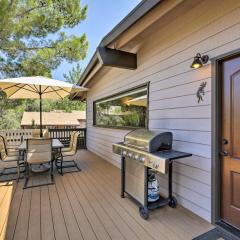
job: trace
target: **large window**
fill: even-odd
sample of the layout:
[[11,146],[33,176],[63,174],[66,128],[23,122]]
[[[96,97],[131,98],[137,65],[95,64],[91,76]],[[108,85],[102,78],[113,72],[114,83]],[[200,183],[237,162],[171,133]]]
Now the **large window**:
[[140,87],[105,98],[94,102],[94,125],[99,126],[109,127],[130,128],[147,128],[148,102],[148,87],[149,86],[145,85]]

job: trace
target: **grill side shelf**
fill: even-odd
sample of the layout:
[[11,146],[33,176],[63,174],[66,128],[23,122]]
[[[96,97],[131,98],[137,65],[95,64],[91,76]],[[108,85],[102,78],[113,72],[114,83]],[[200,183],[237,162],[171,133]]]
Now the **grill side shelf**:
[[184,152],[182,152],[174,150],[163,150],[165,151],[161,151],[153,153],[155,155],[161,158],[167,159],[170,160],[174,160],[178,159],[192,156],[192,154]]

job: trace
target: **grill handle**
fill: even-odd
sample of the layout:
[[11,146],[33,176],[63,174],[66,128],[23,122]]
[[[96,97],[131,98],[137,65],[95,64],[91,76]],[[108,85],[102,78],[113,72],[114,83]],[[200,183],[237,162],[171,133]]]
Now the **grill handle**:
[[135,148],[138,148],[144,150],[145,148],[145,147],[133,145],[134,144],[127,143],[127,147],[128,146]]

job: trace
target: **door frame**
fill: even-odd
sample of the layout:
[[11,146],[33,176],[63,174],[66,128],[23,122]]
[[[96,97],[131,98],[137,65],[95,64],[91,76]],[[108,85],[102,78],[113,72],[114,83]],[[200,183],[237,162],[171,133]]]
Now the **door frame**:
[[212,67],[212,99],[211,97],[212,103],[212,119],[211,126],[212,132],[211,141],[212,145],[211,162],[211,220],[212,224],[221,226],[230,230],[233,232],[237,231],[237,235],[239,234],[239,230],[237,230],[229,225],[224,223],[221,218],[220,212],[221,194],[221,165],[220,160],[219,153],[221,149],[221,145],[219,140],[221,139],[221,130],[222,122],[221,124],[222,102],[222,95],[221,91],[222,83],[222,62],[240,56],[240,48],[238,49],[224,54],[211,59]]

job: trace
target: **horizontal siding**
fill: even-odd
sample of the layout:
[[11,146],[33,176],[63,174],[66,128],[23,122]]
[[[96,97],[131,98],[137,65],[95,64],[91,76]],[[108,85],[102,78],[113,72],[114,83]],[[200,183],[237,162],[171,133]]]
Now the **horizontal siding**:
[[166,109],[149,111],[149,118],[153,120],[158,119],[179,119],[186,118],[190,119],[194,118],[197,119],[206,118],[210,118],[211,116],[211,105],[206,105],[208,106],[202,106],[186,107],[170,109]]
[[206,91],[204,99],[204,101],[199,103],[196,102],[196,93],[192,93],[188,95],[175,97],[174,98],[158,99],[149,103],[149,111],[159,110],[164,109],[169,109],[180,108],[198,106],[207,105],[211,104],[211,93],[210,91]]
[[154,120],[150,119],[149,122],[150,128],[153,129],[165,128],[170,129],[186,130],[195,131],[211,131],[211,123],[210,119],[162,119]]
[[[207,64],[203,68],[196,70],[190,68],[193,57],[196,53],[208,54],[212,58],[239,48],[240,44],[240,2],[235,0],[213,1],[205,0],[185,14],[175,19],[146,40],[138,52],[138,69],[133,71],[114,68],[110,68],[103,74],[96,75],[94,84],[88,93],[87,104],[87,141],[88,149],[114,164],[120,167],[120,157],[112,152],[112,143],[120,142],[128,131],[124,130],[93,127],[93,101],[150,81],[149,106],[149,128],[153,130],[166,131],[172,131],[174,136],[174,149],[193,153],[193,157],[177,160],[173,171],[174,193],[178,199],[179,203],[210,222],[211,215],[211,79],[211,64]],[[198,103],[196,95],[197,89],[204,80],[207,84],[203,102]],[[162,193],[167,193],[167,176],[160,175]]]
[[[171,130],[173,134],[174,140],[179,141],[189,142],[202,144],[206,145],[210,145],[211,143],[211,132],[190,131],[175,130]],[[112,142],[113,141],[118,141],[120,138],[122,142],[123,137],[122,139],[120,136],[114,135],[110,132],[107,131],[107,129],[98,129],[97,133],[94,129],[89,128],[88,132],[89,136],[96,137],[104,141],[108,141]],[[157,130],[162,131],[169,131],[169,129],[156,129],[157,132]],[[156,130],[154,129],[153,129],[151,130]]]
[[[136,84],[136,82],[149,81],[153,82],[165,80],[171,77],[184,73],[194,71],[189,68],[189,64],[192,60],[193,54],[200,51],[204,53],[208,52],[217,55],[226,52],[225,48],[222,53],[220,48],[221,48],[239,38],[239,24],[237,29],[232,30],[231,34],[226,34],[229,39],[225,42],[219,41],[220,37],[219,32],[222,33],[224,29],[223,28],[227,29],[231,26],[235,26],[235,24],[239,22],[239,17],[240,13],[239,8],[227,15],[227,17],[223,17],[222,21],[214,22],[214,27],[213,24],[209,24],[207,28],[203,28],[193,35],[190,34],[189,39],[184,39],[179,43],[168,48],[163,44],[162,51],[152,57],[149,61],[145,61],[146,56],[144,56],[144,61],[142,65],[140,64],[137,72],[133,71],[127,73],[123,70],[116,70],[112,71],[108,78],[104,79],[96,84],[96,86],[100,91],[96,93],[96,97],[104,96],[104,94],[110,91],[119,91],[123,87],[125,83],[132,85]],[[208,74],[209,78],[212,74],[204,66],[199,73],[199,76]],[[176,62],[176,57],[179,53],[183,54],[186,50],[189,52],[187,57],[184,55],[180,62]],[[120,81],[116,81],[114,85],[106,85],[111,79],[118,77]],[[205,37],[201,47],[199,45],[199,40],[201,35]],[[189,49],[189,45],[195,41],[196,49]],[[217,37],[214,39],[209,39],[207,34],[210,34]],[[160,49],[157,45],[157,50],[152,48],[152,52],[156,52]],[[208,47],[210,41],[212,42],[213,48]],[[146,54],[151,55],[147,47]],[[217,29],[214,35],[213,27]],[[165,69],[163,65],[165,62],[167,63]],[[212,15],[217,15],[216,13],[212,13]],[[160,40],[163,33],[159,37]],[[218,11],[222,12],[222,9]],[[173,29],[175,31],[177,27]],[[216,43],[220,43],[217,46]],[[168,62],[170,58],[171,62]],[[208,71],[208,73],[204,72]]]
[[[164,99],[175,98],[183,95],[184,92],[184,96],[190,95],[194,93],[196,94],[196,90],[203,81],[208,83],[207,84],[206,87],[206,91],[210,91],[211,89],[211,78],[207,78],[202,81],[198,81],[180,85],[180,84],[176,86],[158,90],[152,91],[152,89],[157,89],[150,86],[151,98],[151,100],[149,101],[153,101]],[[150,102],[150,106],[151,104],[151,102]]]

